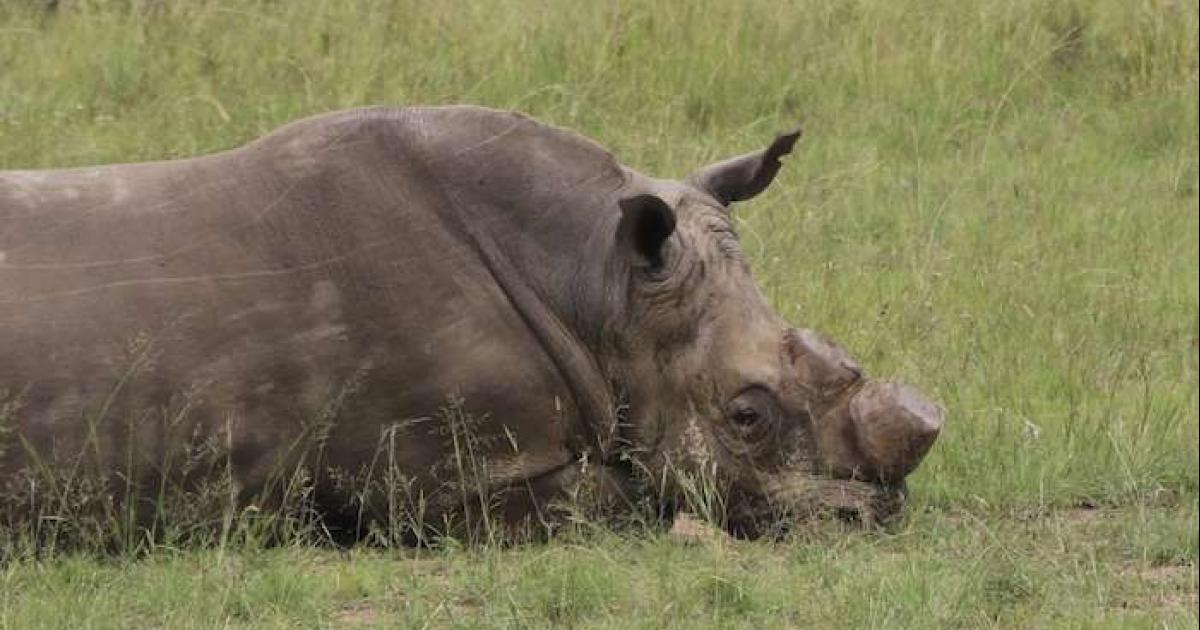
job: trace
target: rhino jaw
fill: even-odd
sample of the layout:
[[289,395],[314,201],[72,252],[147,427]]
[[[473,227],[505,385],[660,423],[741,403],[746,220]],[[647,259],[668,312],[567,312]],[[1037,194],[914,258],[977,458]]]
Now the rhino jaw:
[[899,382],[867,382],[849,401],[849,418],[857,448],[863,459],[859,466],[860,470],[881,481],[900,482],[916,468],[935,441],[945,423],[942,410],[909,386]]

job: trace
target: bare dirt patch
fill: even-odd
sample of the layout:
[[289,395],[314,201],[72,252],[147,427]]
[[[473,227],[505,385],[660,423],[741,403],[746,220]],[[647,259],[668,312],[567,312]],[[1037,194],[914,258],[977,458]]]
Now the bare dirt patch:
[[334,613],[331,620],[333,627],[372,625],[378,623],[380,616],[377,608],[369,602],[363,601],[350,603]]
[[1111,516],[1111,511],[1091,506],[1083,506],[1064,511],[1065,518],[1069,521],[1076,523],[1091,524],[1102,520]]
[[415,575],[432,578],[447,578],[449,575],[449,568],[447,563],[444,559],[421,557],[406,558],[404,564],[405,568]]
[[1121,603],[1122,607],[1143,608],[1188,608],[1195,610],[1200,604],[1200,577],[1197,566],[1190,564],[1168,564],[1149,566],[1128,566],[1118,571],[1121,576],[1135,580],[1147,591],[1142,595]]
[[675,519],[672,527],[668,533],[669,539],[678,543],[688,545],[721,545],[729,541],[729,535],[700,518],[688,513],[680,513]]

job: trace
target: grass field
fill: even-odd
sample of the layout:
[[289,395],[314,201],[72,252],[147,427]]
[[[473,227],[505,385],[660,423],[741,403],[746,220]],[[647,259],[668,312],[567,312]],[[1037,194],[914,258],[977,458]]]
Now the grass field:
[[737,212],[744,243],[766,294],[786,317],[838,339],[874,374],[902,377],[938,398],[949,411],[947,431],[910,482],[914,497],[909,519],[891,532],[856,531],[828,522],[779,544],[582,531],[543,546],[405,551],[364,548],[344,552],[299,544],[159,547],[144,555],[62,554],[0,564],[0,627],[212,627],[216,626],[549,627],[1197,627],[1200,467],[1198,404],[1198,12],[1196,3],[1170,0],[737,1],[569,3],[549,0],[405,1],[67,1],[51,11],[35,0],[0,0],[0,170],[179,157],[232,147],[303,115],[356,105],[470,103],[518,109],[598,139],[628,165],[658,176],[683,176],[700,164],[759,147],[775,132],[804,122],[807,134],[771,191]]

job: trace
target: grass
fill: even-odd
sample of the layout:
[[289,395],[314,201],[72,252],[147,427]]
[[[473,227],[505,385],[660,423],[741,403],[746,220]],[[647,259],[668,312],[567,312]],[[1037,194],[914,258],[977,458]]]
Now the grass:
[[1193,562],[1197,554],[1196,507],[1161,510],[1139,509],[1050,514],[1028,519],[990,519],[970,512],[940,511],[917,513],[903,531],[886,536],[846,530],[831,524],[782,545],[725,541],[691,545],[658,538],[598,533],[541,546],[505,550],[494,548],[429,552],[355,549],[345,553],[303,546],[266,549],[160,551],[145,559],[68,557],[42,564],[18,564],[0,572],[0,584],[6,595],[0,614],[9,627],[209,627],[213,626],[318,627],[376,624],[385,627],[526,627],[673,628],[722,627],[771,628],[818,627],[920,628],[997,626],[1194,627],[1197,581]]
[[1169,0],[894,2],[628,1],[566,5],[548,0],[471,2],[62,1],[56,11],[30,1],[0,0],[0,168],[39,168],[184,156],[235,146],[299,116],[354,105],[469,102],[521,110],[599,139],[624,162],[654,175],[678,177],[711,160],[759,147],[775,132],[804,122],[806,137],[769,194],[737,211],[742,238],[766,295],[787,318],[837,338],[873,373],[911,380],[948,407],[948,430],[912,480],[913,516],[896,533],[851,532],[824,525],[784,543],[683,544],[665,536],[586,533],[539,547],[456,549],[420,554],[358,548],[347,554],[296,544],[267,549],[254,542],[158,548],[147,557],[67,555],[9,562],[0,569],[0,627],[77,626],[346,625],[358,621],[388,626],[859,627],[1196,625],[1200,421],[1197,414],[1198,262],[1197,6]]

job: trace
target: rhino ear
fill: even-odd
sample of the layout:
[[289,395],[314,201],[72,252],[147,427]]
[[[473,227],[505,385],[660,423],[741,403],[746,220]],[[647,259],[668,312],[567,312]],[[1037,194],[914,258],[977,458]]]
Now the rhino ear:
[[618,204],[622,212],[617,231],[617,245],[633,260],[635,265],[645,267],[658,267],[662,265],[666,242],[674,231],[676,224],[675,214],[668,204],[656,195],[648,194],[640,194],[620,199]]
[[802,133],[799,128],[791,132],[779,135],[766,149],[727,160],[705,167],[688,178],[688,182],[713,196],[723,205],[727,206],[734,202],[747,200],[759,194],[770,184],[781,167],[780,157],[789,154]]

